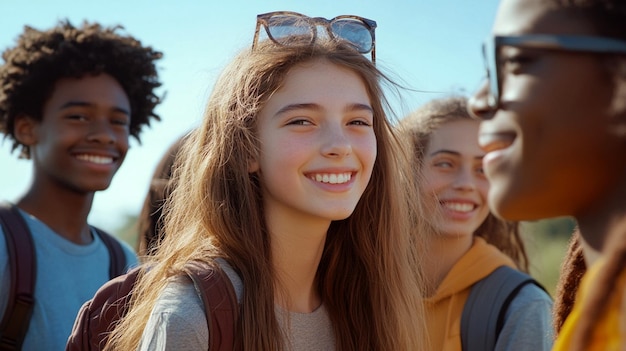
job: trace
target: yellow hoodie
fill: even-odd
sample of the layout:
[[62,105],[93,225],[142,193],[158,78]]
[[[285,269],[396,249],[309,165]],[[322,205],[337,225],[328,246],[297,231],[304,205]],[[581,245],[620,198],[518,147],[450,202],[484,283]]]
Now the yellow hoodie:
[[433,296],[426,299],[427,324],[429,331],[431,350],[452,351],[461,350],[460,326],[462,313],[465,303],[469,295],[472,285],[487,276],[497,268],[504,265],[516,268],[514,262],[507,256],[481,238],[475,236],[473,245],[467,253],[459,259],[441,283]]
[[[600,319],[594,327],[592,338],[586,350],[593,351],[617,351],[626,349],[626,269],[620,275],[616,284],[605,311]],[[587,299],[589,294],[590,290],[594,288],[594,282],[606,263],[604,259],[601,258],[589,268],[583,277],[576,299],[573,309],[567,318],[555,343],[553,351],[566,351],[570,349],[570,343],[578,323],[584,317],[581,312],[584,304],[588,303]]]

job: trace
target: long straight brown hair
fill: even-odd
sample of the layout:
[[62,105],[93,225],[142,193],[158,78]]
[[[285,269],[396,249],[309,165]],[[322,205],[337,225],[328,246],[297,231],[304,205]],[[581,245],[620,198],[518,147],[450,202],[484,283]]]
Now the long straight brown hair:
[[418,191],[411,174],[410,155],[401,145],[394,132],[387,114],[388,106],[380,85],[387,79],[370,61],[346,43],[320,40],[311,45],[281,47],[264,41],[252,50],[243,50],[226,68],[216,83],[207,105],[202,123],[183,143],[174,173],[177,186],[166,204],[165,238],[158,251],[148,262],[151,268],[139,281],[133,297],[131,310],[114,331],[108,349],[135,350],[154,304],[170,277],[178,275],[186,262],[194,259],[212,263],[217,256],[226,259],[239,273],[245,287],[240,307],[240,321],[236,333],[237,348],[248,350],[280,350],[283,346],[283,338],[274,310],[276,275],[271,265],[270,237],[264,220],[259,178],[248,172],[249,164],[260,153],[255,124],[257,113],[280,87],[292,67],[316,60],[323,60],[356,73],[362,80],[368,92],[374,112],[373,126],[377,142],[377,156],[370,181],[352,215],[346,219],[331,223],[317,276],[318,287],[333,324],[338,350],[424,350],[426,344],[418,258],[414,249],[417,245],[410,231],[417,218],[423,218]]

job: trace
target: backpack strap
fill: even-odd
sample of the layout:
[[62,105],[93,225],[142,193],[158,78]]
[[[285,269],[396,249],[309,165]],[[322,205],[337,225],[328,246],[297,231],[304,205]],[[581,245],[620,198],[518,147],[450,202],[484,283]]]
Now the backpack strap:
[[96,292],[92,298],[84,303],[77,314],[71,333],[68,338],[65,351],[94,351],[103,350],[108,340],[109,335],[117,325],[123,316],[127,313],[132,296],[132,292],[139,276],[144,268],[141,266],[134,268],[127,273],[119,276],[110,280],[101,286]]
[[230,280],[217,263],[215,266],[209,266],[204,263],[193,261],[185,265],[185,270],[194,283],[195,288],[203,303],[206,315],[210,341],[209,347],[209,351],[220,351],[233,350],[235,344],[234,339],[238,316],[238,304],[236,295],[234,289]]
[[109,253],[110,259],[109,275],[111,280],[112,279],[125,273],[127,273],[125,269],[127,264],[125,255],[122,246],[114,237],[100,229],[96,227],[91,226],[97,233],[104,243]]
[[464,307],[461,319],[461,342],[463,351],[474,351],[493,350],[504,323],[505,316],[509,305],[523,287],[528,284],[534,284],[545,290],[537,281],[527,274],[507,266],[502,266],[494,270],[491,274],[474,284]]
[[[108,340],[109,335],[129,309],[134,287],[142,271],[151,269],[146,266],[139,266],[120,276],[109,281],[99,288],[92,299],[84,303],[79,311],[66,346],[66,351],[102,350]],[[185,273],[189,276],[204,306],[210,339],[208,351],[234,351],[234,337],[238,314],[238,306],[235,293],[230,280],[218,265],[210,265],[199,262],[193,261],[186,264],[184,268]]]
[[3,226],[8,253],[10,274],[10,287],[6,310],[0,324],[0,350],[19,350],[28,329],[34,305],[34,293],[36,273],[36,261],[33,240],[27,225],[18,210],[14,205],[6,203],[0,203],[0,222]]

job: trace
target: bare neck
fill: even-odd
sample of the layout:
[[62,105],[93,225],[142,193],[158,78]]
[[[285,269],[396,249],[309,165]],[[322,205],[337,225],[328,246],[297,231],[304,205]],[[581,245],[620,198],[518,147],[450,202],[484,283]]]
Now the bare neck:
[[454,237],[441,235],[437,235],[430,238],[424,258],[424,274],[426,281],[426,296],[432,296],[446,276],[462,256],[471,248],[473,241],[473,236],[464,236]]
[[283,226],[279,229],[270,230],[272,239],[272,261],[278,277],[277,291],[282,292],[277,299],[277,303],[287,310],[295,312],[309,313],[315,310],[321,303],[321,298],[316,283],[318,266],[320,262],[324,247],[328,225],[305,225],[301,223],[296,226]]
[[585,243],[593,251],[601,253],[605,251],[605,243],[609,233],[626,221],[626,177],[624,181],[607,191],[605,196],[601,197],[587,208],[588,209],[575,216],[582,237]]
[[40,183],[35,183],[28,191],[17,203],[18,207],[39,219],[59,235],[70,241],[79,244],[88,244],[93,240],[87,223],[87,219],[93,202],[94,193],[80,193],[59,187],[42,186]]

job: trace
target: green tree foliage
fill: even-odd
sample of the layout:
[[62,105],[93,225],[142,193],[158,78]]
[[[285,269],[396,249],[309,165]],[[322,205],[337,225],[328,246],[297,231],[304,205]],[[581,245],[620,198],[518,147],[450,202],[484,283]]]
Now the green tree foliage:
[[530,261],[530,270],[532,275],[554,296],[554,294],[559,275],[561,264],[565,255],[569,239],[574,230],[576,225],[574,220],[570,218],[555,218],[557,219],[544,220],[533,222],[525,222],[522,226],[522,232],[526,243]]

